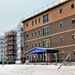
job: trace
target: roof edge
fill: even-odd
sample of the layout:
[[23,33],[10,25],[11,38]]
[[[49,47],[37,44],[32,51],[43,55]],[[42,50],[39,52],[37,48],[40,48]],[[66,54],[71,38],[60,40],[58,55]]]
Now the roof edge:
[[55,0],[55,1],[51,3],[46,6],[41,8],[42,9],[39,9],[31,14],[30,14],[20,20],[23,22],[24,22],[30,19],[43,13],[47,11],[56,7],[69,1],[71,0]]

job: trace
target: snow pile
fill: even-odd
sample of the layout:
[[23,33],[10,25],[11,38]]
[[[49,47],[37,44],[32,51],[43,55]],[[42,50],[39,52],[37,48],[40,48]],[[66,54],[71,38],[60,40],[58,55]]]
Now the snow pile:
[[6,65],[2,67],[2,65],[0,65],[0,75],[75,75],[75,66],[63,66],[59,69],[58,70],[59,65],[54,66],[56,65]]

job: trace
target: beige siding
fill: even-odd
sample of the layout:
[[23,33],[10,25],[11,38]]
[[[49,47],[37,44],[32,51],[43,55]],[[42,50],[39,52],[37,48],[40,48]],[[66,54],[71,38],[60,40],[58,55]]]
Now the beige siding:
[[[47,12],[45,12],[45,13],[31,19],[25,22],[24,23],[25,27],[24,28],[24,32],[27,32],[28,31],[36,28],[42,26],[56,21],[67,17],[75,14],[75,8],[73,9],[71,9],[71,4],[74,3],[75,5],[75,1],[71,1],[71,2],[66,3],[54,8],[51,10]],[[45,14],[49,14],[49,22],[45,23],[43,23],[43,17]],[[35,24],[35,20],[40,18],[41,20],[41,22],[37,24]],[[63,11],[60,15],[60,10],[62,8]],[[34,21],[34,26],[32,26],[32,21]],[[26,27],[26,23],[28,23],[28,27]]]

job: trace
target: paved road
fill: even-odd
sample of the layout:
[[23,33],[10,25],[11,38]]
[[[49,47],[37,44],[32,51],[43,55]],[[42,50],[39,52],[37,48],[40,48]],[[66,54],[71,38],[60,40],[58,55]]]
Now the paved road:
[[62,68],[58,70],[58,67],[60,66],[50,65],[6,65],[2,67],[2,65],[0,65],[0,75],[75,75],[75,66],[66,66],[60,67]]

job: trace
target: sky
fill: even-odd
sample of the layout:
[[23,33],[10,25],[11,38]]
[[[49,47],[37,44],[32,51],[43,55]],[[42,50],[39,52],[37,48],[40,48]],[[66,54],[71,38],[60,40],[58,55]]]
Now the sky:
[[31,13],[32,13],[37,10],[43,7],[44,6],[45,6],[50,3],[56,0],[0,0],[0,36],[4,34],[6,32],[16,27],[19,23],[20,21],[21,23],[21,18],[22,18]]

